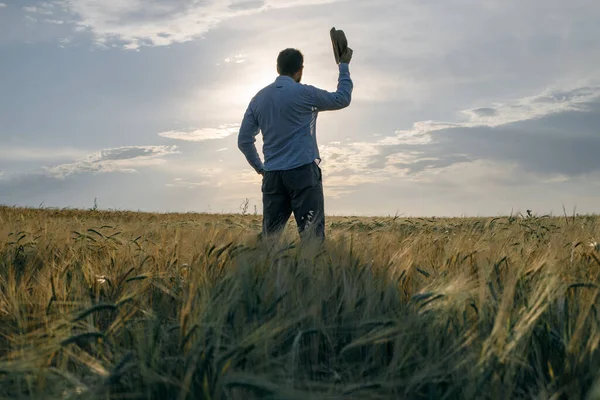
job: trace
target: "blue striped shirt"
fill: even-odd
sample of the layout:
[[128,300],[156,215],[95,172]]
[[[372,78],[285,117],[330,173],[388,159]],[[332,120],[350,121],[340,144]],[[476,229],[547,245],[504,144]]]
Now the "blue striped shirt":
[[[350,105],[353,87],[348,64],[339,64],[339,75],[337,92],[330,92],[296,82],[290,76],[280,76],[272,83],[257,93],[250,103],[243,118],[238,137],[238,146],[251,166],[258,172],[293,169],[320,159],[316,135],[316,122],[319,111],[339,110]],[[263,136],[263,145],[264,165],[255,146],[256,137],[260,130]]]

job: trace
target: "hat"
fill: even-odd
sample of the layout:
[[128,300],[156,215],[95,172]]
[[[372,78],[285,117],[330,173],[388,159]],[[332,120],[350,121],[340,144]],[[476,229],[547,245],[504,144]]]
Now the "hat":
[[330,31],[330,35],[332,43],[334,55],[337,64],[339,64],[342,56],[346,52],[348,48],[348,44],[346,36],[342,30],[336,30],[334,26]]

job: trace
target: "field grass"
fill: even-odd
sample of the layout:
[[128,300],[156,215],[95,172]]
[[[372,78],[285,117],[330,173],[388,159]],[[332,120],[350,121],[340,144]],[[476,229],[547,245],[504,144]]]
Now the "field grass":
[[598,314],[600,273],[600,218],[592,216],[556,217],[515,217],[464,219],[329,218],[325,247],[299,244],[292,224],[279,242],[259,243],[260,216],[179,214],[160,215],[125,212],[37,210],[0,207],[0,398],[73,399],[475,399],[600,399],[600,318]]

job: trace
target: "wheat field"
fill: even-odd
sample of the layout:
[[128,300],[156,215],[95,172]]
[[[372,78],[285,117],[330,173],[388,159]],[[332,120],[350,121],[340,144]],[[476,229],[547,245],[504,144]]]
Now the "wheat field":
[[0,206],[0,398],[23,399],[600,399],[600,318],[598,314],[600,275],[600,218],[593,216],[513,216],[498,218],[433,219],[336,217],[327,219],[328,238],[324,245],[300,243],[292,224],[279,240],[259,241],[260,215],[151,214],[123,212],[9,208]]

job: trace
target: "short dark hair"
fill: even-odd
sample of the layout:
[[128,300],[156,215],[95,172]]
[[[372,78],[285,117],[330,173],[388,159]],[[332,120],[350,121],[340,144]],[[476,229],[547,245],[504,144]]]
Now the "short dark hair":
[[285,75],[292,76],[302,68],[304,59],[303,55],[300,51],[296,49],[289,48],[280,52],[277,61],[278,70],[281,75]]

